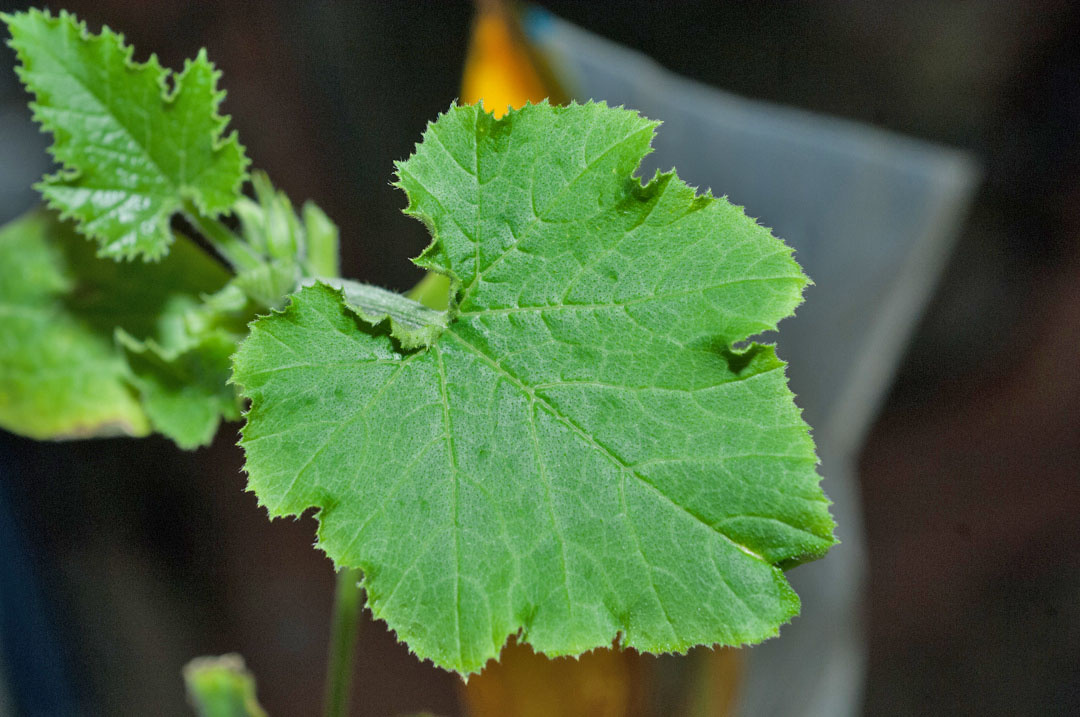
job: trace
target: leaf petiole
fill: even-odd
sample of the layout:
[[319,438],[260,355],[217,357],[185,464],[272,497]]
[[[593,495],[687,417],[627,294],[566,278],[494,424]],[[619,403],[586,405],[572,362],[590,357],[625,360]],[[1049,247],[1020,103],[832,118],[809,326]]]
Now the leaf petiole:
[[343,717],[347,714],[351,689],[353,660],[358,632],[360,609],[363,603],[362,589],[359,584],[360,571],[346,568],[337,573],[325,694],[324,717]]
[[193,202],[186,200],[183,206],[183,215],[214,247],[237,273],[256,268],[264,263],[255,250],[218,219],[208,217],[198,211]]

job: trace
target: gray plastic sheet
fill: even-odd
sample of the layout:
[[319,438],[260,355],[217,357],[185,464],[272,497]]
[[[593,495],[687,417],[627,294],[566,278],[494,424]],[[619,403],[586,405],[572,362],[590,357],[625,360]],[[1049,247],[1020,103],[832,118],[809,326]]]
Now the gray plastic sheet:
[[664,123],[640,173],[646,177],[674,166],[688,183],[727,196],[796,249],[796,256],[814,282],[795,318],[783,322],[775,339],[806,419],[813,427],[821,461],[820,469],[842,542],[825,559],[795,569],[788,574],[803,603],[801,616],[781,630],[781,638],[748,649],[747,676],[741,688],[740,715],[843,717],[860,713],[865,654],[861,604],[866,568],[856,466],[857,453],[885,395],[906,344],[942,270],[977,183],[978,171],[972,160],[961,153],[847,121],[738,97],[675,75],[642,54],[599,37],[536,8],[525,13],[526,33],[578,101],[593,99],[626,106]]

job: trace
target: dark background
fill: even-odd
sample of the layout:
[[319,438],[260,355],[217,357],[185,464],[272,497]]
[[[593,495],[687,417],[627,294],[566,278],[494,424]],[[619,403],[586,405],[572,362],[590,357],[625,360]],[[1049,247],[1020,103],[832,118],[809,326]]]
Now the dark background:
[[[543,0],[539,5],[598,34],[646,52],[671,70],[740,94],[836,115],[969,150],[980,160],[985,178],[946,274],[920,327],[860,460],[871,575],[868,598],[869,660],[864,712],[869,715],[1080,715],[1080,245],[1080,8],[1054,1],[848,3],[578,2]],[[312,547],[314,521],[269,521],[244,486],[235,426],[227,426],[211,448],[184,454],[160,438],[45,445],[0,433],[0,492],[13,508],[22,549],[1,559],[25,563],[39,581],[47,620],[25,634],[55,638],[73,695],[90,714],[184,714],[180,666],[193,655],[241,651],[259,678],[259,696],[272,715],[310,715],[320,696],[333,581],[331,565]],[[399,213],[404,198],[389,185],[393,160],[408,155],[426,123],[457,97],[472,8],[465,2],[148,2],[144,0],[70,0],[62,5],[89,21],[123,30],[143,58],[151,49],[172,68],[204,46],[224,73],[227,109],[252,159],[296,200],[313,198],[341,225],[345,275],[401,290],[420,276],[407,260],[428,243],[424,228]],[[379,625],[365,624],[357,673],[358,713],[384,715],[411,708],[457,715],[456,680],[419,663]],[[12,57],[0,53],[0,101],[24,103],[9,73]],[[21,665],[30,680],[48,676]]]

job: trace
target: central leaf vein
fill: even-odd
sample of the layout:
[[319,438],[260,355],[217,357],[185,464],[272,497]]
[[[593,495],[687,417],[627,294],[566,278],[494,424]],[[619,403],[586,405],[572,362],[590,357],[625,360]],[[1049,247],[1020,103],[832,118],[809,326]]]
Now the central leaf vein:
[[460,531],[458,523],[459,495],[458,467],[454,443],[445,366],[440,349],[435,344],[432,348],[437,359],[443,410],[445,436],[452,480],[452,531],[454,535],[455,573],[454,599],[455,605],[455,634],[459,662],[462,658],[461,633],[461,604],[460,597],[461,575],[460,546]]
[[533,401],[542,406],[554,417],[573,431],[576,435],[603,455],[621,470],[633,476],[668,503],[731,543],[744,553],[764,563],[769,563],[764,557],[727,535],[716,526],[666,495],[646,477],[635,470],[631,465],[624,461],[545,399],[535,393],[533,389],[470,342],[451,329],[444,332],[465,348],[482,359],[486,364],[510,381]]

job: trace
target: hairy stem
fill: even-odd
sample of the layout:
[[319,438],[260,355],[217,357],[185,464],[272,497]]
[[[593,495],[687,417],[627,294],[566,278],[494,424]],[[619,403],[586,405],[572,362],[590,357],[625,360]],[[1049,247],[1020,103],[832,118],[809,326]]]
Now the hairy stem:
[[237,272],[258,267],[263,262],[257,253],[245,242],[223,223],[219,220],[203,216],[190,201],[185,201],[183,209],[184,217],[199,231],[232,267]]
[[325,278],[320,281],[343,291],[346,301],[363,314],[373,319],[388,316],[403,326],[410,329],[422,329],[432,326],[445,327],[449,320],[447,312],[432,309],[401,294],[375,286],[344,279],[329,279]]
[[351,689],[353,660],[358,631],[358,625],[362,600],[362,592],[359,586],[360,572],[346,567],[338,572],[336,584],[331,633],[331,640],[325,694],[324,717],[344,717],[347,713]]

